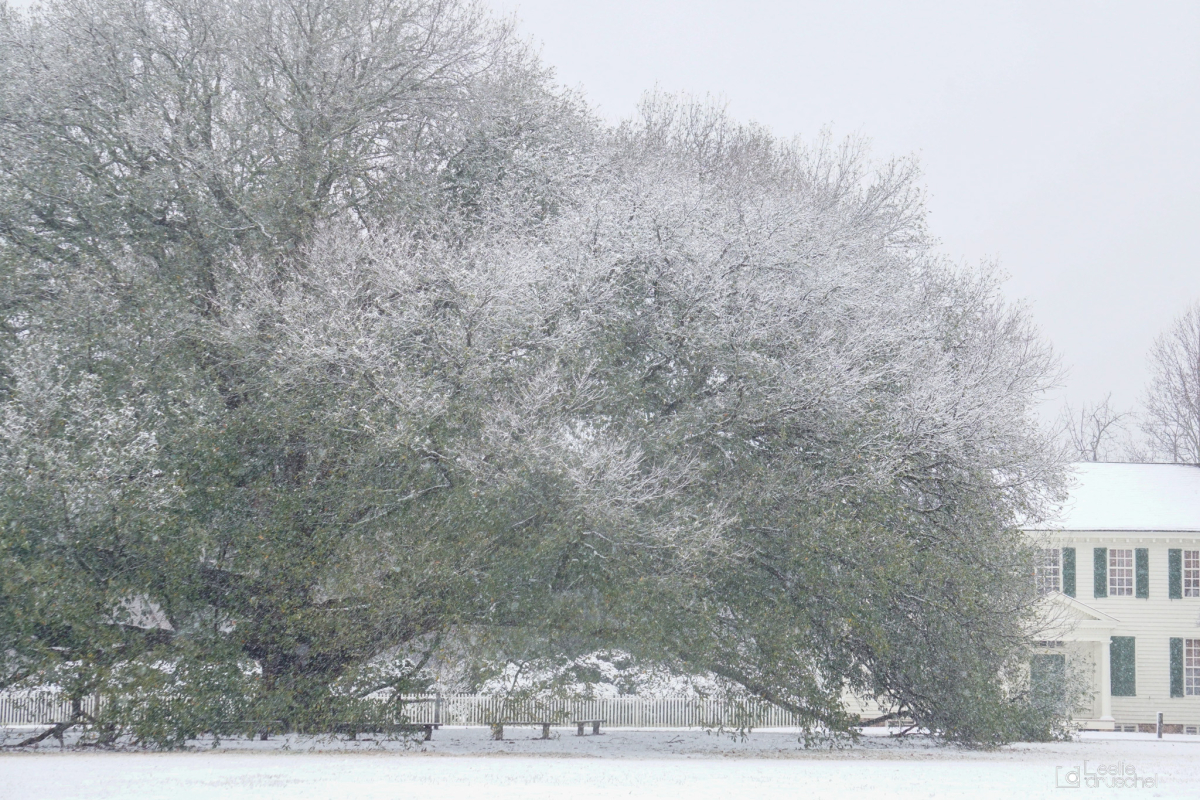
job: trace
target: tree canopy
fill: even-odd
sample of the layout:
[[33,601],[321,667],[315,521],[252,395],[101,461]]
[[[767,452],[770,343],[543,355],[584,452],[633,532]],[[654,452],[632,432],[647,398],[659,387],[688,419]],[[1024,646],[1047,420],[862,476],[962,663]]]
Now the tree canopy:
[[97,691],[112,699],[96,728],[164,746],[263,717],[314,730],[363,711],[368,693],[420,687],[420,665],[386,657],[470,629],[535,641],[551,659],[611,646],[684,673],[711,674],[795,711],[814,729],[849,730],[842,692],[877,697],[944,735],[978,743],[1047,734],[1055,720],[1029,705],[1019,678],[1034,597],[1028,543],[1017,528],[1058,485],[1056,453],[1032,421],[1031,407],[1052,376],[1053,359],[1022,310],[1003,301],[994,274],[945,263],[927,232],[917,169],[906,159],[876,165],[858,142],[785,142],[712,106],[650,94],[636,119],[608,129],[481,6],[450,0],[64,0],[27,15],[0,11],[0,402],[2,683],[56,682],[75,698]]

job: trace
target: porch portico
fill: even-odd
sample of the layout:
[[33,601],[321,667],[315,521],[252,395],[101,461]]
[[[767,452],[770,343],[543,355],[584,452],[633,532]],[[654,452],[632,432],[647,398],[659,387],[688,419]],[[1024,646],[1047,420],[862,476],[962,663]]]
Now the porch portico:
[[1080,728],[1087,730],[1114,730],[1111,687],[1111,636],[1120,623],[1117,619],[1060,592],[1048,594],[1043,603],[1039,652],[1046,654],[1061,654],[1066,658],[1069,677],[1084,682],[1082,703],[1075,709],[1076,720]]

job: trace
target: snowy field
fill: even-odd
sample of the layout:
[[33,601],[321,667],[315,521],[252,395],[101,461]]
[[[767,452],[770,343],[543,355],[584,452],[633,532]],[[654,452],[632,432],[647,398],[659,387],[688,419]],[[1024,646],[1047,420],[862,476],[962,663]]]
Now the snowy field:
[[[193,751],[177,753],[82,752],[43,746],[37,751],[0,753],[0,798],[195,800],[213,798],[233,800],[321,800],[337,798],[596,798],[605,797],[756,798],[868,797],[905,798],[969,797],[973,798],[1064,797],[1061,786],[1080,783],[1064,796],[1200,797],[1200,736],[1169,736],[1160,741],[1148,734],[1085,734],[1075,742],[1010,746],[994,752],[975,752],[914,739],[899,741],[876,735],[844,750],[805,750],[791,733],[758,730],[742,741],[694,730],[615,730],[598,737],[576,737],[570,729],[557,729],[551,741],[538,740],[535,728],[510,728],[504,742],[492,742],[481,728],[442,728],[431,742],[406,747],[400,742],[279,737],[268,742],[226,741],[217,749],[199,741]],[[1126,779],[1138,777],[1137,785],[1111,788],[1106,784],[1115,766]]]

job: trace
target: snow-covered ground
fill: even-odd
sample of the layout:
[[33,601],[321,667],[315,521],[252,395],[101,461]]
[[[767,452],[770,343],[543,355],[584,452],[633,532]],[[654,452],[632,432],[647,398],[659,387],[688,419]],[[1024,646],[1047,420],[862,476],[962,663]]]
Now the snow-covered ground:
[[[442,728],[431,742],[405,747],[402,743],[279,737],[268,742],[226,741],[217,749],[200,742],[193,751],[177,753],[85,752],[44,745],[38,751],[0,754],[0,797],[7,798],[194,800],[213,798],[233,800],[324,800],[328,798],[553,798],[638,797],[722,798],[877,797],[897,798],[964,797],[972,798],[1063,797],[1062,789],[1078,780],[1075,796],[1200,797],[1200,736],[1169,736],[1160,741],[1147,734],[1085,734],[1070,743],[1012,745],[990,753],[933,744],[921,738],[898,741],[872,734],[852,748],[806,750],[786,731],[755,731],[745,741],[694,730],[614,730],[598,737],[577,737],[568,729],[555,729],[555,738],[543,742],[534,728],[509,728],[504,742],[492,742],[481,728]],[[1109,788],[1114,769],[1132,786]]]

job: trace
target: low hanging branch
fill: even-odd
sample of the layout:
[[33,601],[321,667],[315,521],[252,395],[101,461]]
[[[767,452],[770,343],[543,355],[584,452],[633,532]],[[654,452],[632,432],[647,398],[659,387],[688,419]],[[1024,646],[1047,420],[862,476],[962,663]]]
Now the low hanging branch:
[[6,747],[17,748],[21,748],[37,744],[52,736],[59,741],[60,745],[64,743],[63,734],[68,730],[76,725],[79,722],[74,717],[69,721],[56,723],[51,727],[39,734],[28,738],[15,745],[6,745]]
[[82,722],[95,722],[94,718],[82,710],[82,701],[75,697],[72,701],[72,713],[68,720],[58,722],[39,734],[30,737],[14,745],[4,745],[12,749],[23,748],[37,744],[53,736],[58,741],[60,745],[64,745],[64,733]]

